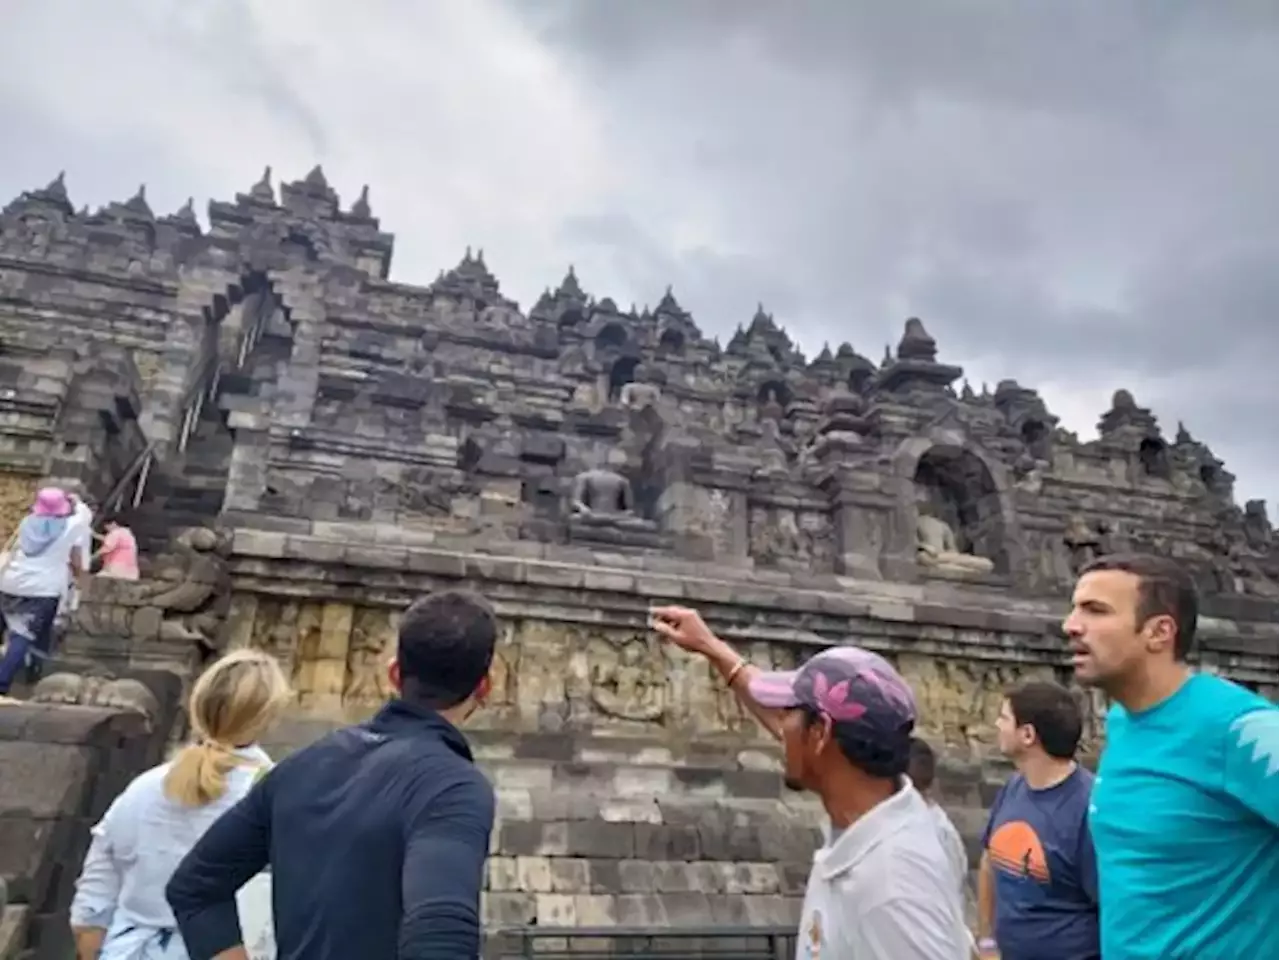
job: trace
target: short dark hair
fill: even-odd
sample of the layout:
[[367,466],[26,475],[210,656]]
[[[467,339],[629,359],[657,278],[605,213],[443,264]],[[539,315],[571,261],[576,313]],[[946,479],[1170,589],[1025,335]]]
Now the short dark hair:
[[[853,725],[836,721],[832,725],[832,738],[842,754],[851,765],[868,776],[880,779],[895,779],[907,773],[909,761],[911,725],[899,731],[900,736],[894,741],[875,742],[857,734]],[[803,710],[807,727],[823,721],[825,715],[805,705]]]
[[913,783],[920,792],[924,792],[930,789],[934,782],[936,774],[936,756],[931,746],[925,740],[913,736],[910,741],[909,758],[909,775]]
[[408,699],[433,709],[447,709],[460,703],[474,692],[490,669],[494,655],[498,630],[496,615],[490,603],[478,594],[463,590],[446,590],[431,594],[414,602],[404,613],[399,626],[397,656],[401,677],[402,694]]
[[1157,616],[1170,616],[1176,627],[1174,654],[1177,660],[1184,661],[1194,648],[1199,608],[1198,592],[1193,578],[1184,566],[1172,560],[1155,555],[1138,553],[1122,553],[1099,557],[1083,567],[1079,576],[1094,572],[1115,571],[1129,573],[1138,579],[1138,602],[1136,617],[1138,627]]
[[1068,689],[1056,683],[1044,681],[1031,681],[1010,689],[1006,695],[1015,723],[1032,727],[1042,748],[1049,756],[1063,760],[1074,758],[1082,737],[1083,721],[1079,703]]

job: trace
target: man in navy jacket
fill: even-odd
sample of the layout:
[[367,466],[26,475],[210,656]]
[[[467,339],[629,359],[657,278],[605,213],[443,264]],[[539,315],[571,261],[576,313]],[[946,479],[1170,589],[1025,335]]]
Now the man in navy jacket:
[[191,960],[246,960],[235,898],[238,889],[269,865],[272,873],[274,924],[279,960],[454,960],[480,955],[479,900],[495,805],[493,788],[474,765],[468,744],[457,728],[486,700],[497,632],[495,613],[484,599],[463,591],[444,591],[415,602],[402,617],[391,678],[400,695],[369,722],[339,730],[283,760],[237,805],[215,823],[182,861],[165,891]]

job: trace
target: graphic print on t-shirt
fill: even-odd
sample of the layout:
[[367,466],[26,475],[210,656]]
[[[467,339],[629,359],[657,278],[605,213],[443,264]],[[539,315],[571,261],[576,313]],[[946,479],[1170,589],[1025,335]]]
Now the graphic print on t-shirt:
[[998,827],[989,838],[988,855],[993,867],[1015,877],[1031,879],[1047,885],[1052,879],[1043,845],[1039,836],[1030,824],[1021,820],[1007,822]]

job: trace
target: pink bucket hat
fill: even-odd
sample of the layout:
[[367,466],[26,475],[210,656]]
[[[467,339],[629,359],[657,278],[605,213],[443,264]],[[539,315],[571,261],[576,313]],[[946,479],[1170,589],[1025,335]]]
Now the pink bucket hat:
[[73,506],[66,492],[56,487],[47,487],[40,489],[36,496],[32,512],[37,516],[54,517],[67,517],[73,512]]

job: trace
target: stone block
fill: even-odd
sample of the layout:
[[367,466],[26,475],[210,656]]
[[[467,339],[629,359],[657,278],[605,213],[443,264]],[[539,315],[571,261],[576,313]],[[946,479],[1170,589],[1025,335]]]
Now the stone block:
[[570,858],[556,857],[549,860],[551,892],[562,893],[585,893],[591,891],[590,870],[590,861],[580,858]]
[[[22,816],[38,820],[53,818],[68,812],[68,805],[75,803],[91,769],[92,756],[87,748],[67,745],[56,746],[40,742],[0,741],[0,811],[21,811]],[[66,710],[89,712],[87,708],[67,707]]]
[[779,880],[776,868],[772,864],[739,862],[720,864],[722,881],[725,892],[729,894],[770,894],[777,893],[779,889]]
[[617,800],[601,800],[599,808],[599,816],[609,822],[626,822],[660,824],[662,820],[661,812],[655,800],[621,799]]
[[615,898],[616,919],[619,926],[632,927],[660,927],[677,923],[670,918],[667,907],[669,903],[674,905],[682,903],[689,914],[696,914],[696,904],[691,903],[683,897],[661,897],[651,894],[621,894]]
[[576,897],[565,894],[541,893],[536,896],[535,921],[539,927],[572,927],[579,923],[575,909]]
[[486,863],[486,889],[495,892],[512,892],[521,890],[517,868],[517,858],[500,856],[490,856]]
[[646,860],[622,860],[619,864],[619,877],[623,893],[646,893],[655,892],[656,888],[654,863]]
[[[675,860],[695,860],[703,856],[702,836],[703,832],[700,828],[690,825],[676,825],[637,823],[634,827],[633,840],[635,857],[652,861]],[[708,831],[707,836],[712,837],[714,832]]]
[[573,896],[573,908],[577,923],[582,927],[595,928],[612,926],[616,924],[615,900],[613,896],[594,894],[581,894]]
[[570,856],[592,858],[627,858],[633,855],[635,847],[635,830],[631,824],[612,823],[596,819],[592,820],[571,821],[567,823],[567,841],[565,853]]
[[483,927],[486,931],[496,931],[506,928],[526,926],[535,922],[537,918],[537,900],[535,894],[515,893],[489,893],[482,895],[481,916]]
[[622,892],[622,886],[620,870],[620,860],[616,859],[593,858],[587,861],[589,883],[588,888],[591,893],[598,893],[617,894]]
[[552,891],[552,881],[551,864],[548,858],[540,856],[517,856],[516,861],[516,868],[518,889],[523,892],[540,893],[546,893]]

